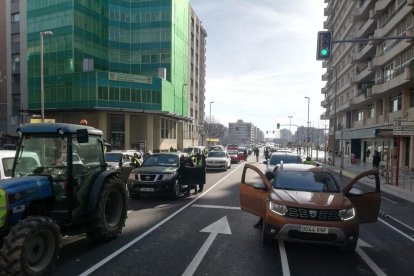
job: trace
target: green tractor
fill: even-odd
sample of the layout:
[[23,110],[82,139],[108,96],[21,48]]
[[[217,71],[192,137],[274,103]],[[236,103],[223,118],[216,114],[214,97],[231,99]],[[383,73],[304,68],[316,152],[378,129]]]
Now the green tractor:
[[124,226],[127,215],[126,204],[126,189],[115,170],[108,170],[104,157],[104,143],[102,131],[89,126],[58,123],[25,124],[17,129],[20,138],[14,162],[12,174],[13,178],[0,181],[0,274],[13,275],[42,275],[50,273],[57,261],[61,245],[61,236],[86,233],[87,237],[95,241],[103,242],[111,240],[119,236]]

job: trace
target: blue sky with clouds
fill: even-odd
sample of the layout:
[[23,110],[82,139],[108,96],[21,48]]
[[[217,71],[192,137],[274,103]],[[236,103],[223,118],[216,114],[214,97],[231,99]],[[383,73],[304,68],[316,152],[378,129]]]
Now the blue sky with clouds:
[[328,123],[319,119],[324,110],[320,105],[325,96],[321,94],[321,89],[324,85],[320,76],[325,72],[320,61],[316,61],[316,33],[323,29],[323,10],[326,5],[323,0],[189,0],[207,33],[206,56],[206,116],[209,117],[209,102],[214,101],[211,109],[213,118],[227,126],[229,122],[234,122],[239,119],[252,123],[264,131],[276,130],[276,123],[289,125],[289,115],[293,116],[291,123],[306,126],[308,111],[308,101],[305,96],[310,97],[310,119],[312,126],[321,127]]

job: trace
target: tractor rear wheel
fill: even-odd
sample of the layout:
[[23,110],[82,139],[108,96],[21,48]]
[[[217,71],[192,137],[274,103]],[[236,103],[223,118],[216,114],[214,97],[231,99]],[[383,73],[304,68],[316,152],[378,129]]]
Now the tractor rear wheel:
[[120,235],[122,229],[125,225],[125,221],[127,216],[126,203],[126,190],[124,185],[120,179],[116,177],[108,177],[105,181],[100,193],[99,200],[94,212],[88,221],[87,228],[87,237],[95,241],[108,241],[113,239]]
[[6,266],[6,274],[15,275],[42,275],[47,274],[53,269],[59,254],[61,244],[61,240],[58,226],[49,218],[40,216],[33,216],[22,220],[12,228],[7,236],[5,237],[3,246],[0,252],[1,258],[5,260],[2,264]]

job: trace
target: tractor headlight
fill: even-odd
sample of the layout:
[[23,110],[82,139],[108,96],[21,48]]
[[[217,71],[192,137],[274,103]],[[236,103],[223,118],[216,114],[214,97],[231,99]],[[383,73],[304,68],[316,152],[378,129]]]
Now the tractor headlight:
[[288,210],[287,206],[280,204],[275,203],[271,201],[269,203],[269,207],[271,211],[275,213],[283,216],[284,215],[288,212]]
[[349,220],[354,218],[355,216],[355,209],[353,208],[349,208],[347,209],[343,209],[338,211],[338,215],[340,219],[346,221],[344,220]]

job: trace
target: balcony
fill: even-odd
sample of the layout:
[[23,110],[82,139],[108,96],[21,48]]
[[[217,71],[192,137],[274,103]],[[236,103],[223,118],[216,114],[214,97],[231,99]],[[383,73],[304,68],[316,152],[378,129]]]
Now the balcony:
[[409,85],[410,81],[413,79],[411,71],[409,67],[405,67],[398,71],[396,70],[392,76],[390,76],[380,79],[382,80],[377,80],[377,84],[372,87],[372,96],[377,96],[381,95],[386,92],[391,93],[395,91],[400,90],[405,87]]
[[322,68],[327,68],[328,66],[329,61],[326,60],[322,62]]
[[374,37],[384,37],[388,35],[394,29],[397,24],[401,22],[404,18],[412,12],[412,7],[410,6],[401,5],[398,9],[398,10],[393,13],[395,14],[390,15],[390,17],[380,25],[380,22],[378,28],[376,29],[374,33]]
[[380,67],[387,63],[391,60],[397,55],[406,50],[412,45],[410,41],[408,40],[395,40],[395,42],[388,46],[389,47],[385,50],[383,54],[378,56],[373,59],[373,66],[376,67]]
[[[370,80],[372,80],[374,77],[374,72],[369,68],[372,68],[372,65],[371,66],[367,65],[368,66],[363,67],[358,74],[354,75],[353,80],[353,82],[357,83],[364,82]],[[372,61],[368,63],[368,64],[372,64],[372,62]]]
[[359,106],[364,102],[367,100],[366,93],[360,93],[360,94],[352,98],[351,99],[351,103],[353,106],[353,108]]
[[370,42],[368,42],[360,51],[353,54],[353,62],[360,62],[361,60],[365,60],[369,57],[371,57],[374,55],[375,51],[375,49],[372,43]]
[[390,3],[391,5],[392,0],[381,0],[377,2],[376,2],[375,6],[375,10],[376,14],[383,12],[388,6]]
[[323,108],[327,108],[329,105],[329,101],[326,99],[321,102],[321,105]]
[[322,75],[322,81],[327,81],[328,79],[328,75],[329,75],[328,71],[326,72]]
[[321,94],[327,94],[327,93],[329,89],[326,85],[325,87],[321,88]]
[[365,22],[355,34],[355,36],[359,38],[360,37],[364,37],[370,34],[374,31],[376,27],[375,20],[371,19],[369,19],[365,21]]
[[320,115],[320,120],[329,120],[329,112],[325,112]]
[[352,128],[360,128],[364,126],[365,124],[365,119],[357,121],[352,122],[354,123],[353,124]]
[[367,0],[361,5],[360,3],[362,2],[358,2],[359,4],[359,6],[357,10],[355,15],[357,20],[361,20],[366,18],[367,17],[369,13],[369,9],[371,5],[373,2],[373,0]]

